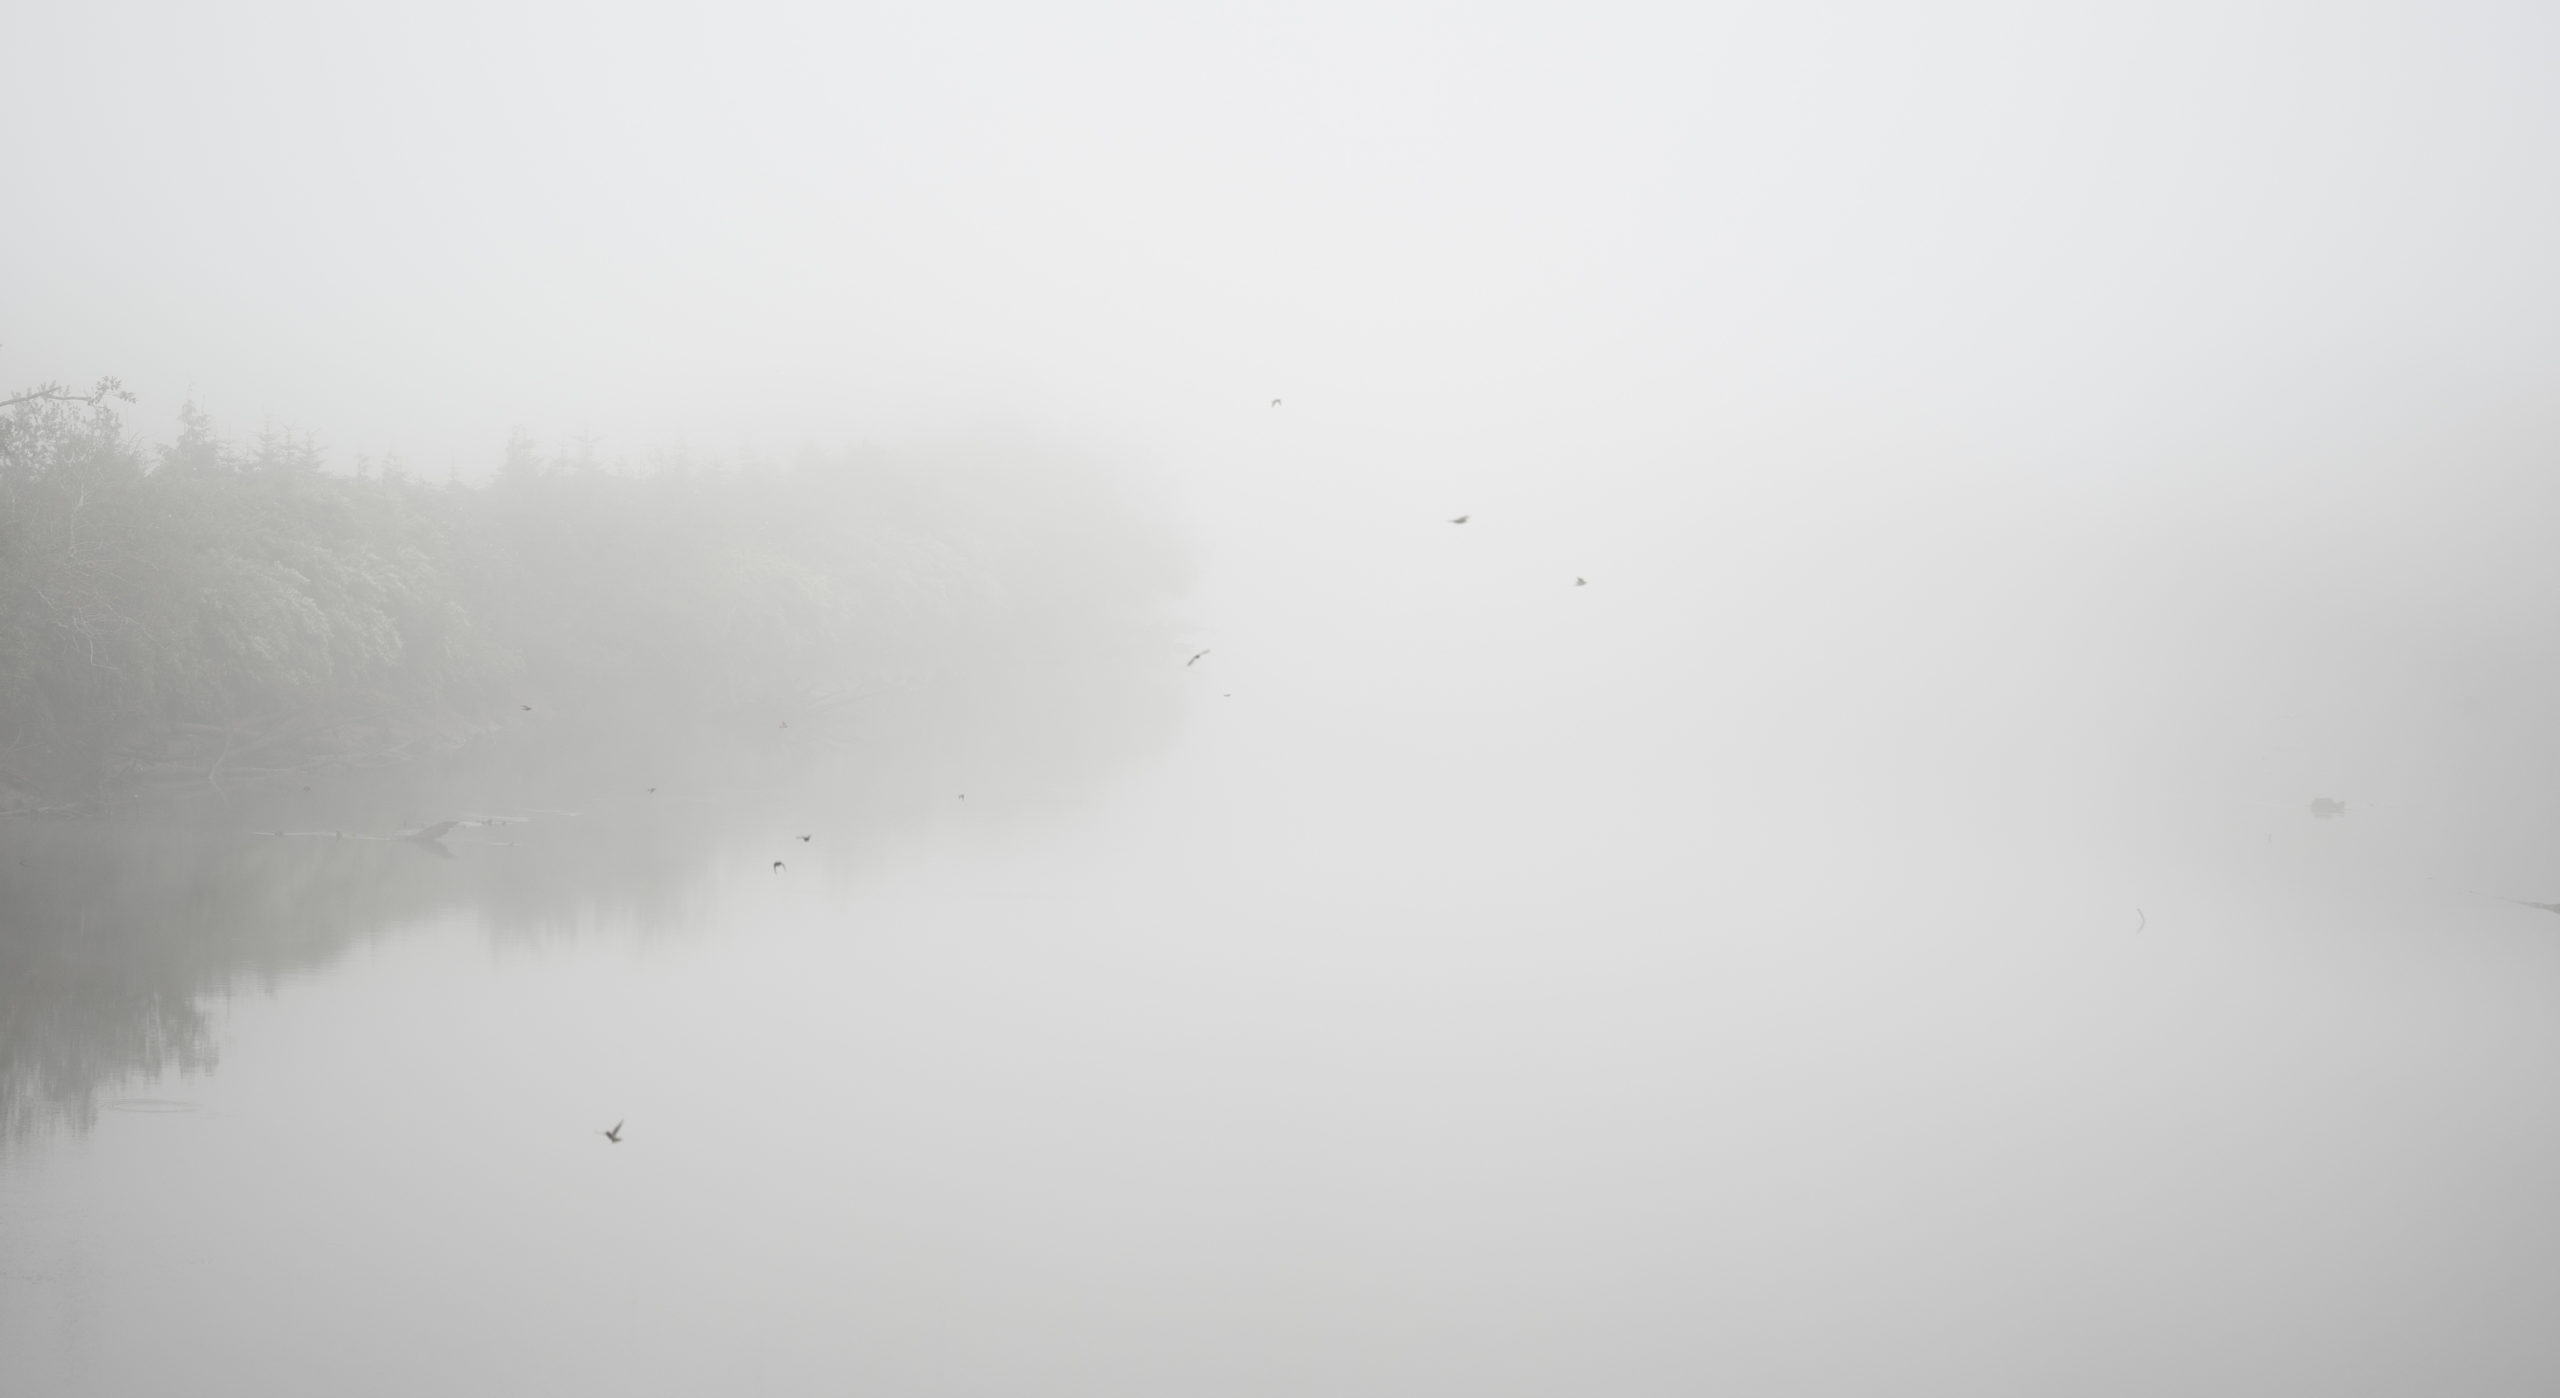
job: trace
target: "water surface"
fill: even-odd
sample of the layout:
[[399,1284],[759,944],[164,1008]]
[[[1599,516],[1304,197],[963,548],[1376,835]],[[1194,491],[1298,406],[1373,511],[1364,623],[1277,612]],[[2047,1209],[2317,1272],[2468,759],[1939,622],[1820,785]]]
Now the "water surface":
[[[626,772],[501,759],[154,822],[12,828],[7,890],[19,967],[8,1004],[12,1131],[0,1177],[0,1386],[14,1393],[1783,1393],[2530,1392],[2559,1371],[2560,1225],[2546,1186],[2560,1160],[2560,920],[2464,890],[2535,874],[2517,805],[2455,861],[2422,789],[2315,821],[2303,773],[2360,751],[2369,787],[2400,770],[2356,711],[2307,727],[2214,730],[2258,764],[2137,762],[2121,725],[2101,740],[2008,689],[1906,682],[1887,706],[1834,685],[1835,648],[1729,628],[1719,657],[1657,643],[1662,612],[1453,557],[1484,602],[1237,591],[1201,665],[1176,646],[1108,704],[1118,726],[914,722],[836,765],[762,731]],[[330,821],[377,835],[458,811],[502,818],[449,835],[450,859],[397,840],[320,839]]]

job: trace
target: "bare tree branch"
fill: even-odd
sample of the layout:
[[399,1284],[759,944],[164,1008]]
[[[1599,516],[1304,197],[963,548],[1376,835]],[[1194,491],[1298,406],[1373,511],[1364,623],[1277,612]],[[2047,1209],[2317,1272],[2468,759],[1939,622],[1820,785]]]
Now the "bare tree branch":
[[73,392],[57,384],[48,384],[34,391],[0,401],[0,409],[31,402],[48,401],[95,405],[110,398],[128,402],[134,401],[133,395],[125,390],[118,379],[111,377],[100,380],[90,393],[84,395]]

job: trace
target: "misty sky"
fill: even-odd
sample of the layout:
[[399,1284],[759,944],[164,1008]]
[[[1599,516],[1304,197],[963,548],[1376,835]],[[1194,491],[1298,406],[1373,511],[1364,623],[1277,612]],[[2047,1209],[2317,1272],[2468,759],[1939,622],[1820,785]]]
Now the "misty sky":
[[44,6],[17,16],[0,120],[13,135],[11,216],[0,222],[0,379],[126,377],[155,431],[189,391],[235,429],[268,419],[317,434],[338,460],[397,449],[419,470],[484,470],[516,426],[633,455],[683,438],[708,451],[893,437],[997,418],[1188,463],[1269,397],[1362,424],[1380,460],[1467,456],[1480,479],[1534,474],[1572,450],[1578,469],[1645,469],[1771,411],[2079,469],[2154,466],[2211,442],[2300,447],[2538,409],[2554,363],[2558,19],[2539,5],[713,6],[709,5]]

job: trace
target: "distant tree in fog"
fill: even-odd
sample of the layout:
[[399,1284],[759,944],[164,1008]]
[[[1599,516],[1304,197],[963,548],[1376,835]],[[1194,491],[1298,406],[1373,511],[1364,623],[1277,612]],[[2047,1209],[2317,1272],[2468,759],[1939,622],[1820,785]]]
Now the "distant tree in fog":
[[400,472],[332,474],[314,440],[269,427],[238,448],[191,402],[180,409],[176,440],[147,450],[125,434],[111,380],[87,396],[50,388],[17,395],[0,414],[0,812],[103,799],[121,793],[267,779],[330,763],[387,761],[459,742],[543,694],[545,711],[665,718],[817,707],[882,686],[906,686],[1107,613],[1132,613],[1171,585],[1172,559],[1086,477],[1017,473],[995,488],[987,465],[813,458],[789,467],[706,468],[678,453],[643,473],[605,468],[588,440],[554,459],[519,431],[487,486],[425,485]]

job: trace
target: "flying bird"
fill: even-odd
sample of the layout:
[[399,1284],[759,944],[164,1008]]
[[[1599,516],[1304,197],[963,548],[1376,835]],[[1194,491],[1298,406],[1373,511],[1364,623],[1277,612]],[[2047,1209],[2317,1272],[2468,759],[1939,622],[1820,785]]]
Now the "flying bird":
[[457,826],[458,820],[445,820],[419,829],[409,834],[406,838],[421,840],[439,840]]
[[1276,397],[1270,401],[1271,408],[1278,408],[1282,406],[1282,399]]
[[2308,808],[2310,816],[2321,819],[2340,818],[2346,814],[2346,802],[2322,796],[2311,801]]
[[1587,585],[1587,580],[1577,575],[1574,584],[1577,588],[1582,587]]
[[1199,659],[1204,657],[1210,653],[1209,649],[1205,649],[1192,655],[1186,662],[1186,668],[1196,664]]
[[813,837],[811,834],[801,834],[796,837],[802,842],[807,843],[811,841]]
[[786,867],[783,861],[777,860],[773,862],[771,867],[774,872],[780,872],[785,871]]
[[1450,524],[1463,525],[1469,521],[1470,515],[1463,514],[1449,520]]
[[529,712],[533,711],[533,706],[529,705],[520,705],[520,709],[523,711]]
[[2147,928],[2147,916],[2142,909],[2137,908],[2138,923],[2136,931],[2141,932]]
[[624,1123],[619,1120],[613,1128],[598,1133],[612,1143],[621,1143],[621,1133]]
[[2501,900],[2517,905],[2553,913],[2560,914],[2560,903],[2547,903],[2501,898]]

